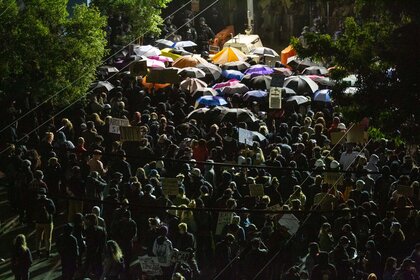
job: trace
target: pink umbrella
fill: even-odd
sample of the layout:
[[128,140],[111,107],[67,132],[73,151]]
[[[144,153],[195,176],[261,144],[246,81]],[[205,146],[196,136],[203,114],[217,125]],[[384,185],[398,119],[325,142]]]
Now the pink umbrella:
[[218,83],[213,86],[213,89],[220,89],[226,87],[235,85],[241,82],[235,79],[231,79],[226,82]]
[[164,62],[152,59],[148,59],[146,60],[147,64],[147,67],[150,68],[165,68],[165,66]]
[[171,63],[175,61],[172,58],[163,56],[151,56],[148,58],[154,60],[158,61],[165,62],[163,63],[169,62]]

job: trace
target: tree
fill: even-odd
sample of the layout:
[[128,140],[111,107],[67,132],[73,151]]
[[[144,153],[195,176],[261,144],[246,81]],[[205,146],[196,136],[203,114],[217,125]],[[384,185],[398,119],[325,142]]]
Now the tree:
[[101,64],[101,60],[105,53],[106,40],[105,35],[106,18],[102,16],[96,8],[89,8],[85,5],[75,5],[73,17],[69,17],[66,7],[68,0],[25,0],[23,5],[19,7],[16,0],[0,0],[0,11],[6,11],[0,18],[0,67],[1,73],[0,88],[4,93],[0,97],[3,101],[9,97],[16,99],[22,98],[26,92],[30,92],[34,98],[43,101],[60,90],[58,97],[52,99],[52,103],[58,105],[65,105],[75,100],[86,93],[95,76],[96,68]]
[[335,36],[310,32],[304,35],[304,41],[293,37],[292,42],[300,56],[309,57],[325,63],[330,66],[337,66],[331,75],[338,80],[349,73],[355,73],[358,77],[360,90],[352,97],[342,95],[343,84],[339,82],[333,90],[334,96],[343,112],[350,119],[357,121],[366,116],[370,117],[373,124],[383,130],[386,134],[393,135],[398,129],[406,140],[412,142],[419,141],[420,129],[419,124],[420,114],[417,106],[420,99],[418,72],[420,60],[419,52],[420,46],[420,25],[419,21],[420,7],[420,1],[414,0],[401,1],[383,0],[357,0],[355,4],[355,16],[346,18],[343,25],[343,29]]
[[147,35],[156,35],[160,34],[160,27],[164,20],[160,17],[162,9],[172,0],[116,0],[112,1],[106,0],[93,0],[91,5],[98,7],[102,14],[108,16],[108,25],[110,28],[110,40],[111,44],[120,44],[124,45],[132,41]]

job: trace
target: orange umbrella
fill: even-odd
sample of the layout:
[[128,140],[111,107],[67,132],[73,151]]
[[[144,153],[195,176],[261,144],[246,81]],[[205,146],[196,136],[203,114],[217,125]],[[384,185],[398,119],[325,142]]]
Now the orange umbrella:
[[142,80],[142,85],[149,90],[151,90],[153,88],[156,90],[160,89],[165,88],[171,85],[172,84],[166,83],[164,84],[150,83],[147,82],[147,77],[144,77]]
[[207,62],[205,59],[198,56],[185,56],[178,58],[173,64],[174,67],[182,68],[191,67],[195,67],[200,64],[206,64]]
[[241,61],[245,61],[247,58],[245,54],[239,50],[235,48],[231,47],[227,47],[229,48],[225,48],[216,54],[214,56],[212,59],[213,63],[222,65],[227,63],[230,62]]
[[283,65],[287,65],[287,62],[288,58],[289,58],[296,55],[297,54],[293,46],[289,45],[289,46],[282,50],[281,53],[281,62]]

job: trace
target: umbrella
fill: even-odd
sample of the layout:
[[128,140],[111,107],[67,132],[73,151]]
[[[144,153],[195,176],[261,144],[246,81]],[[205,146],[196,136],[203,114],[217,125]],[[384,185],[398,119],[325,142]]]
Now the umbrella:
[[152,59],[148,59],[147,57],[146,61],[148,69],[149,68],[165,68],[165,64],[164,62]]
[[173,43],[172,47],[175,48],[183,48],[196,47],[197,45],[197,44],[191,41],[181,41]]
[[244,76],[245,75],[241,72],[236,70],[223,70],[222,72],[222,76],[228,79],[231,79],[242,80],[242,79]]
[[116,73],[120,71],[115,67],[106,65],[102,66],[100,66],[98,70],[101,72],[104,72],[106,74],[112,73]]
[[157,90],[160,89],[165,88],[171,85],[172,84],[167,83],[163,84],[153,83],[148,83],[147,78],[148,77],[144,77],[142,80],[142,84],[145,88],[149,89],[149,90],[153,88]]
[[155,41],[156,45],[159,49],[171,48],[173,45],[175,43],[169,40],[163,39],[159,39]]
[[359,90],[359,88],[355,87],[346,87],[348,88],[344,89],[343,93],[346,95],[351,96],[355,95]]
[[224,64],[229,62],[240,61],[245,61],[247,58],[245,54],[239,50],[235,48],[227,47],[229,48],[225,48],[216,54],[214,56],[212,59],[213,63],[218,64]]
[[310,95],[308,94],[313,94],[315,91],[319,89],[319,86],[313,81],[309,78],[305,76],[293,76],[285,79],[284,86],[292,89],[296,91],[296,93],[304,95],[305,94]]
[[199,78],[204,78],[205,76],[205,72],[197,68],[193,67],[186,67],[182,69],[181,69],[178,74],[182,77]]
[[185,56],[178,58],[173,64],[174,67],[182,68],[191,67],[195,67],[200,64],[203,64],[208,63],[205,59],[198,56]]
[[292,71],[288,68],[282,67],[278,68],[273,68],[274,72],[280,73],[287,77],[292,75]]
[[335,84],[335,83],[331,78],[317,75],[307,75],[307,77],[308,77],[315,82],[320,85],[325,86],[334,86]]
[[279,54],[277,52],[270,48],[264,47],[258,47],[251,52],[251,53],[255,55],[263,56],[274,57],[279,57]]
[[207,77],[211,77],[213,80],[217,80],[220,78],[222,71],[222,69],[216,65],[209,63],[203,63],[205,64],[200,64],[196,66],[197,68],[202,70],[206,75]]
[[242,97],[244,101],[250,101],[264,99],[266,98],[268,94],[267,91],[257,90],[252,90],[254,91],[249,91],[242,96],[244,97]]
[[171,63],[175,61],[170,57],[162,56],[162,55],[160,56],[150,56],[149,59],[151,59],[159,61],[166,63],[166,62],[170,62]]
[[196,108],[200,105],[209,106],[220,106],[227,105],[227,103],[225,99],[219,96],[211,96],[205,95],[207,96],[203,96],[197,99],[196,102],[195,106]]
[[225,70],[232,70],[243,71],[247,69],[251,66],[250,64],[244,61],[237,61],[233,62],[229,62],[225,64],[224,64],[222,68]]
[[297,95],[296,91],[290,88],[285,87],[281,88],[284,90],[284,96],[282,97],[287,97]]
[[347,82],[351,87],[355,86],[355,85],[358,80],[356,75],[352,74],[353,75],[350,75],[342,79],[343,82]]
[[195,91],[193,95],[197,98],[201,96],[217,96],[218,94],[218,93],[215,89],[206,87],[204,88],[200,88]]
[[133,50],[136,55],[141,56],[149,57],[150,56],[159,56],[161,53],[161,51],[157,48],[153,46],[149,45],[139,46],[141,45],[135,45]]
[[317,65],[311,61],[307,59],[302,60],[300,59],[296,56],[292,56],[287,59],[287,65],[294,69],[295,70],[301,71],[308,67]]
[[205,118],[206,113],[211,109],[203,107],[205,108],[201,108],[194,110],[188,114],[186,118],[190,120],[191,119],[200,120]]
[[222,93],[226,95],[241,94],[243,94],[249,91],[249,88],[245,85],[241,83],[237,83],[237,84],[230,86],[225,87],[222,89],[221,90]]
[[173,59],[174,60],[176,60],[182,57],[181,55],[173,52],[175,50],[168,48],[166,48],[161,50],[161,56],[169,57]]
[[255,131],[251,131],[252,135],[253,135],[253,139],[254,141],[258,141],[261,142],[266,140],[267,139],[264,135],[260,133]]
[[199,89],[206,88],[207,86],[208,85],[204,82],[196,78],[187,78],[187,79],[181,82],[180,85],[180,89],[186,91],[190,93],[193,93]]
[[250,123],[258,121],[258,119],[249,109],[243,108],[228,108],[228,109],[222,112],[218,118],[220,121],[233,122],[241,122]]
[[289,104],[294,105],[292,104],[302,105],[310,102],[310,99],[304,96],[299,95],[297,96],[293,96],[289,97],[286,101],[286,104]]
[[266,90],[270,88],[271,80],[273,79],[269,76],[267,76],[261,75],[263,76],[258,76],[251,79],[249,83],[250,83],[249,87],[253,89],[260,90]]
[[104,88],[108,91],[110,91],[115,87],[112,84],[107,81],[99,81],[97,82],[92,84],[91,89],[92,87],[92,90],[100,89]]
[[252,66],[244,72],[246,73],[244,74],[248,74],[253,76],[262,75],[269,75],[273,73],[274,71],[273,69],[265,65],[261,65],[257,64],[257,65]]
[[232,79],[226,82],[218,83],[214,85],[213,84],[213,89],[220,89],[231,86],[235,85],[241,82],[237,81],[239,80]]
[[312,66],[305,68],[302,72],[303,75],[316,75],[323,76],[328,74],[329,72],[325,67],[319,66]]
[[322,102],[329,103],[331,102],[331,98],[330,96],[331,90],[329,89],[324,89],[316,91],[314,95],[313,100],[316,101]]

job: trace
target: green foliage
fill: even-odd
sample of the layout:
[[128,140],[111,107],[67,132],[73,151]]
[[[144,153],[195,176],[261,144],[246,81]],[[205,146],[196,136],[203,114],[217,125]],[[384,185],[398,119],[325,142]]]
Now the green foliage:
[[[114,43],[119,44],[125,44],[149,34],[157,35],[160,34],[160,27],[164,21],[161,17],[161,10],[172,0],[116,0],[112,1],[106,0],[95,0],[91,3],[98,7],[103,15],[107,15],[109,18],[109,24],[114,32],[118,33],[117,37]],[[119,17],[121,15],[121,22],[116,22],[115,19]],[[117,29],[123,29],[123,32],[118,32]]]
[[75,6],[73,17],[69,17],[66,8],[67,0],[39,0],[25,1],[25,8],[20,11],[14,0],[0,0],[0,11],[6,6],[11,5],[7,13],[0,18],[0,43],[2,76],[0,87],[3,91],[12,93],[17,99],[19,94],[29,91],[39,100],[43,100],[66,87],[52,103],[60,105],[65,105],[78,98],[86,92],[94,78],[96,69],[100,64],[105,52],[106,41],[104,29],[107,20],[95,9],[82,5]]
[[[303,39],[293,38],[291,42],[301,57],[310,57],[315,60],[321,61],[328,66],[335,66],[336,68],[331,74],[332,78],[339,79],[348,74],[356,74],[358,78],[359,93],[351,97],[342,95],[343,86],[340,82],[333,90],[333,96],[345,116],[352,121],[358,121],[365,116],[370,117],[372,123],[386,134],[391,135],[396,130],[402,130],[402,137],[413,139],[412,135],[416,135],[415,142],[420,140],[420,129],[419,125],[420,113],[416,105],[420,99],[420,92],[418,80],[418,73],[420,59],[418,50],[420,46],[418,39],[420,35],[420,1],[414,0],[399,1],[385,0],[356,0],[355,5],[355,17],[349,17],[344,20],[342,33],[336,40],[328,34],[306,33]],[[391,77],[387,76],[386,71],[391,67],[395,68],[395,75]]]

